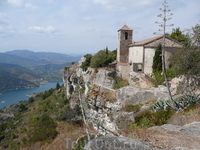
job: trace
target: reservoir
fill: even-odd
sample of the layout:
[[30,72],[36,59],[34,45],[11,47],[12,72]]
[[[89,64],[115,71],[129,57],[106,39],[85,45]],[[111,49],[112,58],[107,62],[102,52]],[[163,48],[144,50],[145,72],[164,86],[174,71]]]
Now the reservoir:
[[26,95],[30,94],[43,92],[48,90],[52,88],[56,88],[56,84],[59,83],[61,87],[62,84],[63,86],[63,82],[59,82],[55,81],[56,82],[50,82],[43,84],[40,85],[40,87],[31,89],[24,89],[12,90],[3,92],[0,96],[0,109],[6,106],[13,105],[11,104],[18,103],[20,101],[28,100],[30,97]]

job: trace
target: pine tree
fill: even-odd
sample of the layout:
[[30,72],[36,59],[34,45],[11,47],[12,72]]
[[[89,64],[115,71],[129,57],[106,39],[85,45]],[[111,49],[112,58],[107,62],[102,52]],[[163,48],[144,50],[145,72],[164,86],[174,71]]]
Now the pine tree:
[[152,69],[153,67],[153,73],[157,72],[161,72],[162,70],[162,47],[160,43],[156,49],[155,54],[153,58],[153,64]]

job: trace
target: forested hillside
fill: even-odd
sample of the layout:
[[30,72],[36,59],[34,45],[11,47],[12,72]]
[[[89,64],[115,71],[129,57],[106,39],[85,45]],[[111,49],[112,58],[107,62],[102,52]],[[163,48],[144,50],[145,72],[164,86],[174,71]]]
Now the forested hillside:
[[10,64],[0,63],[0,93],[3,93],[1,92],[14,89],[27,88],[31,88],[38,87],[40,82],[44,82],[46,81],[42,80],[40,76],[33,73],[34,72],[26,68],[22,67],[18,65],[14,65]]

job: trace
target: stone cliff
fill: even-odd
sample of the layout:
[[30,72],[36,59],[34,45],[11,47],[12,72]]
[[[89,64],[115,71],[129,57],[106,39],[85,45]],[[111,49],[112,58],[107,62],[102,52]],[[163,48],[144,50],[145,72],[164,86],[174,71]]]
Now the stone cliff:
[[[88,68],[87,70],[83,71],[81,67],[82,63],[84,62],[85,58],[83,57],[78,63],[77,65],[74,65],[65,69],[63,78],[64,84],[66,91],[67,96],[74,100],[71,103],[71,107],[73,107],[79,102],[78,97],[78,91],[82,88],[82,97],[84,101],[86,113],[87,117],[93,125],[97,132],[104,135],[118,135],[118,124],[123,123],[124,120],[134,121],[134,112],[125,112],[121,111],[122,107],[128,104],[132,104],[134,105],[138,104],[142,102],[146,102],[157,99],[164,99],[168,98],[168,95],[166,87],[160,86],[157,88],[151,88],[147,89],[141,88],[136,85],[134,81],[136,77],[137,77],[137,81],[141,79],[144,75],[140,75],[141,77],[130,75],[130,76],[127,80],[129,81],[129,85],[118,89],[113,89],[113,85],[116,78],[122,79],[122,73],[116,69],[102,68],[98,69],[98,71],[92,68]],[[141,109],[149,108],[148,104],[144,105]]]
[[[92,140],[84,149],[106,149],[105,145],[102,147],[93,147],[99,140],[105,144],[110,140],[113,141],[132,141],[129,143],[135,143],[136,149],[144,149],[144,150],[157,148],[178,149],[191,149],[200,148],[198,143],[200,142],[199,135],[192,135],[193,141],[196,145],[191,146],[186,141],[191,135],[181,132],[186,129],[187,133],[190,132],[187,127],[192,127],[192,124],[187,125],[189,126],[178,127],[174,125],[167,125],[159,127],[155,127],[144,130],[146,136],[138,141],[135,139],[130,139],[122,136],[124,131],[130,124],[134,122],[134,118],[137,113],[149,108],[156,101],[165,99],[169,99],[167,89],[165,86],[161,85],[156,88],[152,87],[145,75],[140,73],[136,74],[133,72],[124,72],[123,70],[128,70],[128,66],[125,66],[125,69],[121,65],[119,70],[115,68],[98,68],[100,69],[87,68],[87,70],[82,70],[81,65],[85,60],[84,56],[77,64],[66,68],[64,72],[64,76],[63,79],[67,97],[71,99],[70,101],[70,105],[72,108],[81,103],[84,108],[85,113],[87,121],[91,123],[98,134],[105,135],[101,138],[96,138],[96,140]],[[116,80],[124,80],[128,81],[128,84],[117,89],[113,88],[114,83],[115,84]],[[131,105],[140,105],[139,110],[135,111],[123,111],[124,106]],[[175,94],[177,85],[172,82],[170,82],[174,85],[170,86]],[[192,128],[199,133],[199,128],[198,130],[196,126]],[[176,134],[179,134],[181,138],[176,138]],[[155,142],[158,138],[161,142]],[[170,140],[170,136],[174,138],[173,140]],[[182,147],[183,142],[187,144]],[[197,118],[193,121],[199,121]],[[148,142],[151,146],[146,145]],[[166,145],[166,140],[168,142]],[[126,143],[122,143],[122,145]],[[120,149],[124,149],[123,147]],[[112,148],[113,150],[116,148]]]

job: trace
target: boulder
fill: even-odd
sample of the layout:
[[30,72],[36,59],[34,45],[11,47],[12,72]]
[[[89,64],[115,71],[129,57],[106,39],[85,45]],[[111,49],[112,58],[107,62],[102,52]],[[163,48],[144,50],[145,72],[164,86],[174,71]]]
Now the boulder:
[[84,148],[84,150],[160,150],[158,149],[153,147],[147,144],[136,139],[133,139],[125,137],[109,136],[101,136],[103,137],[96,138],[90,141]]

